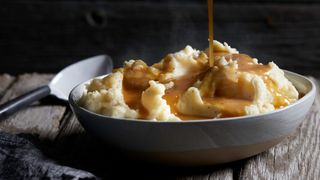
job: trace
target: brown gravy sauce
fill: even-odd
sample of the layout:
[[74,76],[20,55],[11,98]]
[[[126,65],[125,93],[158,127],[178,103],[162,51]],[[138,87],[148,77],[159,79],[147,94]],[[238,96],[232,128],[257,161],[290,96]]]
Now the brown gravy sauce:
[[[203,97],[204,103],[208,103],[213,105],[221,110],[221,117],[232,117],[245,115],[245,107],[252,104],[252,97],[248,97],[238,96],[234,93],[239,93],[239,89],[241,89],[241,83],[237,84],[238,89],[235,88],[221,89],[219,94],[219,86],[217,92],[214,97]],[[243,54],[225,54],[215,54],[215,56],[219,56],[224,55],[227,61],[232,60],[230,59],[237,61],[238,65],[239,71],[246,72],[254,73],[263,76],[265,82],[268,88],[273,95],[274,99],[275,108],[279,108],[283,106],[287,106],[289,103],[288,98],[278,92],[275,83],[265,74],[272,68],[268,65],[255,64],[250,56]],[[171,109],[171,113],[175,114],[178,117],[183,120],[202,119],[209,119],[206,117],[182,114],[177,111],[176,105],[180,96],[199,79],[202,79],[207,69],[200,69],[197,71],[190,72],[184,76],[178,79],[173,81],[175,85],[171,88],[166,90],[163,97],[167,102]],[[140,116],[139,118],[143,119],[148,116],[148,112],[141,103],[141,95],[144,89],[140,90],[135,89],[127,86],[124,81],[123,86],[123,93],[124,99],[127,105],[131,108],[139,111]]]
[[200,119],[206,119],[205,117],[189,115],[187,115],[179,113],[176,107],[176,105],[178,101],[180,96],[190,87],[199,79],[201,79],[201,77],[205,74],[200,71],[201,72],[194,72],[184,76],[178,79],[173,81],[174,83],[174,87],[171,88],[166,90],[165,94],[163,97],[167,102],[171,109],[171,113],[172,113],[178,117],[183,120]]
[[274,81],[267,76],[264,76],[264,81],[267,86],[268,90],[272,93],[273,99],[273,103],[276,109],[286,106],[290,104],[289,98],[284,94],[280,93],[278,88],[276,88],[276,85]]
[[207,0],[208,2],[208,26],[209,42],[209,54],[208,52],[209,58],[208,56],[209,60],[209,67],[213,67],[214,63],[214,56],[213,52],[214,54],[213,46],[214,34],[213,30],[214,32],[213,15],[213,0]]
[[264,75],[272,68],[268,65],[255,64],[251,57],[245,54],[231,54],[224,57],[228,60],[230,60],[231,59],[237,61],[238,65],[239,71],[246,72],[248,72],[260,75]]
[[142,105],[141,101],[141,97],[143,90],[137,89],[131,88],[133,87],[128,87],[124,82],[123,85],[122,93],[126,104],[132,109],[138,110],[139,114],[139,118],[144,119],[148,116],[148,110]]

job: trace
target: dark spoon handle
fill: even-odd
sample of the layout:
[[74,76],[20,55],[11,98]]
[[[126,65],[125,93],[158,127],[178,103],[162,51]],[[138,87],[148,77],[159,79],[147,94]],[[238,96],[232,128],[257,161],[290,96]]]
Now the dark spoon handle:
[[23,95],[13,99],[5,103],[0,105],[0,121],[6,118],[11,115],[15,112],[40,99],[49,95],[50,93],[50,89],[48,85],[47,85],[35,89]]

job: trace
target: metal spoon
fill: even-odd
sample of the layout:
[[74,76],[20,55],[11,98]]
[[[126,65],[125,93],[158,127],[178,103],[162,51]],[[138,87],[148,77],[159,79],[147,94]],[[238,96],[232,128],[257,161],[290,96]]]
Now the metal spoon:
[[62,70],[53,78],[49,84],[35,89],[25,94],[7,102],[1,105],[0,106],[0,120],[4,119],[22,108],[27,106],[36,101],[49,95],[53,95],[62,100],[68,101],[68,96],[73,87],[82,82],[94,77],[106,74],[112,71],[113,65],[112,61],[110,57],[106,55],[101,55],[89,58],[70,65]]

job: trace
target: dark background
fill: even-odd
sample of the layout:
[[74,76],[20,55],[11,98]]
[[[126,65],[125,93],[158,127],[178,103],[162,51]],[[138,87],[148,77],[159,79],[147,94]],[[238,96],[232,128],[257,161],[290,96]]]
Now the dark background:
[[[206,0],[173,0],[169,1],[149,0],[122,1],[110,0],[8,0],[0,0],[0,73],[8,73],[15,74],[27,72],[55,73],[65,66],[74,62],[94,55],[106,53],[112,57],[116,66],[121,66],[124,60],[142,58],[150,63],[158,61],[167,53],[178,51],[188,44],[198,49],[203,49],[207,47],[207,13]],[[262,62],[275,61],[280,67],[304,74],[317,76],[320,69],[319,51],[320,45],[319,33],[320,29],[320,1],[313,0],[309,1],[297,0],[214,0],[215,4],[215,39],[227,42],[241,52],[249,54],[257,58]]]

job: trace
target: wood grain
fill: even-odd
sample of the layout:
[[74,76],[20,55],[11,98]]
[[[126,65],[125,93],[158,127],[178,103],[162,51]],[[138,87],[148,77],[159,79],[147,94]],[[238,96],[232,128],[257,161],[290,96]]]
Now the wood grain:
[[2,96],[3,96],[3,94],[5,91],[11,84],[15,79],[15,77],[8,74],[1,74],[0,77],[0,101]]
[[7,90],[4,96],[1,101],[1,103],[2,103],[9,100],[14,98],[35,88],[40,86],[45,85],[50,81],[53,76],[54,75],[46,75],[44,74],[40,75],[36,73],[32,73],[34,74],[24,74],[17,77],[17,81],[13,84],[11,88]]
[[179,177],[177,177],[177,180],[233,180],[233,170],[232,168],[228,168],[218,169],[212,168],[211,172],[206,174],[203,174],[187,175]]
[[[37,105],[33,105],[16,113],[4,121],[0,122],[0,130],[7,132],[18,133],[23,133],[38,134],[40,138],[45,139],[54,139],[58,133],[59,129],[60,121],[63,115],[65,110],[65,106],[39,105],[37,101]],[[46,85],[53,75],[40,75],[35,73],[33,74],[26,74],[18,76],[17,80],[5,93],[3,97],[0,102],[1,103],[5,102],[26,92],[42,85]]]
[[296,132],[281,143],[265,152],[256,156],[256,157],[249,159],[245,164],[240,173],[240,179],[274,179],[278,180],[287,179],[316,179],[320,177],[320,168],[319,166],[320,150],[319,142],[320,144],[320,101],[319,84],[316,100],[310,112]]
[[59,140],[59,138],[62,138],[76,134],[81,134],[85,132],[85,131],[73,113],[69,108],[67,111],[67,112],[64,117],[64,120],[62,120],[63,124],[61,124],[60,128],[59,133],[56,140]]
[[[0,44],[2,60],[0,64],[0,72],[10,72],[14,73],[29,72],[56,72],[67,65],[84,58],[103,53],[109,54],[114,60],[116,66],[120,66],[125,60],[141,58],[150,63],[158,61],[168,53],[178,51],[188,44],[198,49],[207,48],[207,26],[206,3],[202,1],[138,1],[134,3],[127,1],[89,1],[85,0],[79,1],[41,1],[35,0],[13,1],[6,0],[1,3],[0,10],[0,34],[1,40]],[[252,0],[241,1],[237,0],[227,0],[215,3],[215,36],[218,40],[227,42],[241,51],[256,57],[263,62],[274,61],[283,68],[306,74],[319,76],[318,70],[320,66],[319,53],[320,39],[316,38],[320,29],[320,4],[314,0],[308,1],[295,0],[296,4],[286,0],[276,2],[265,0],[263,4]]]

